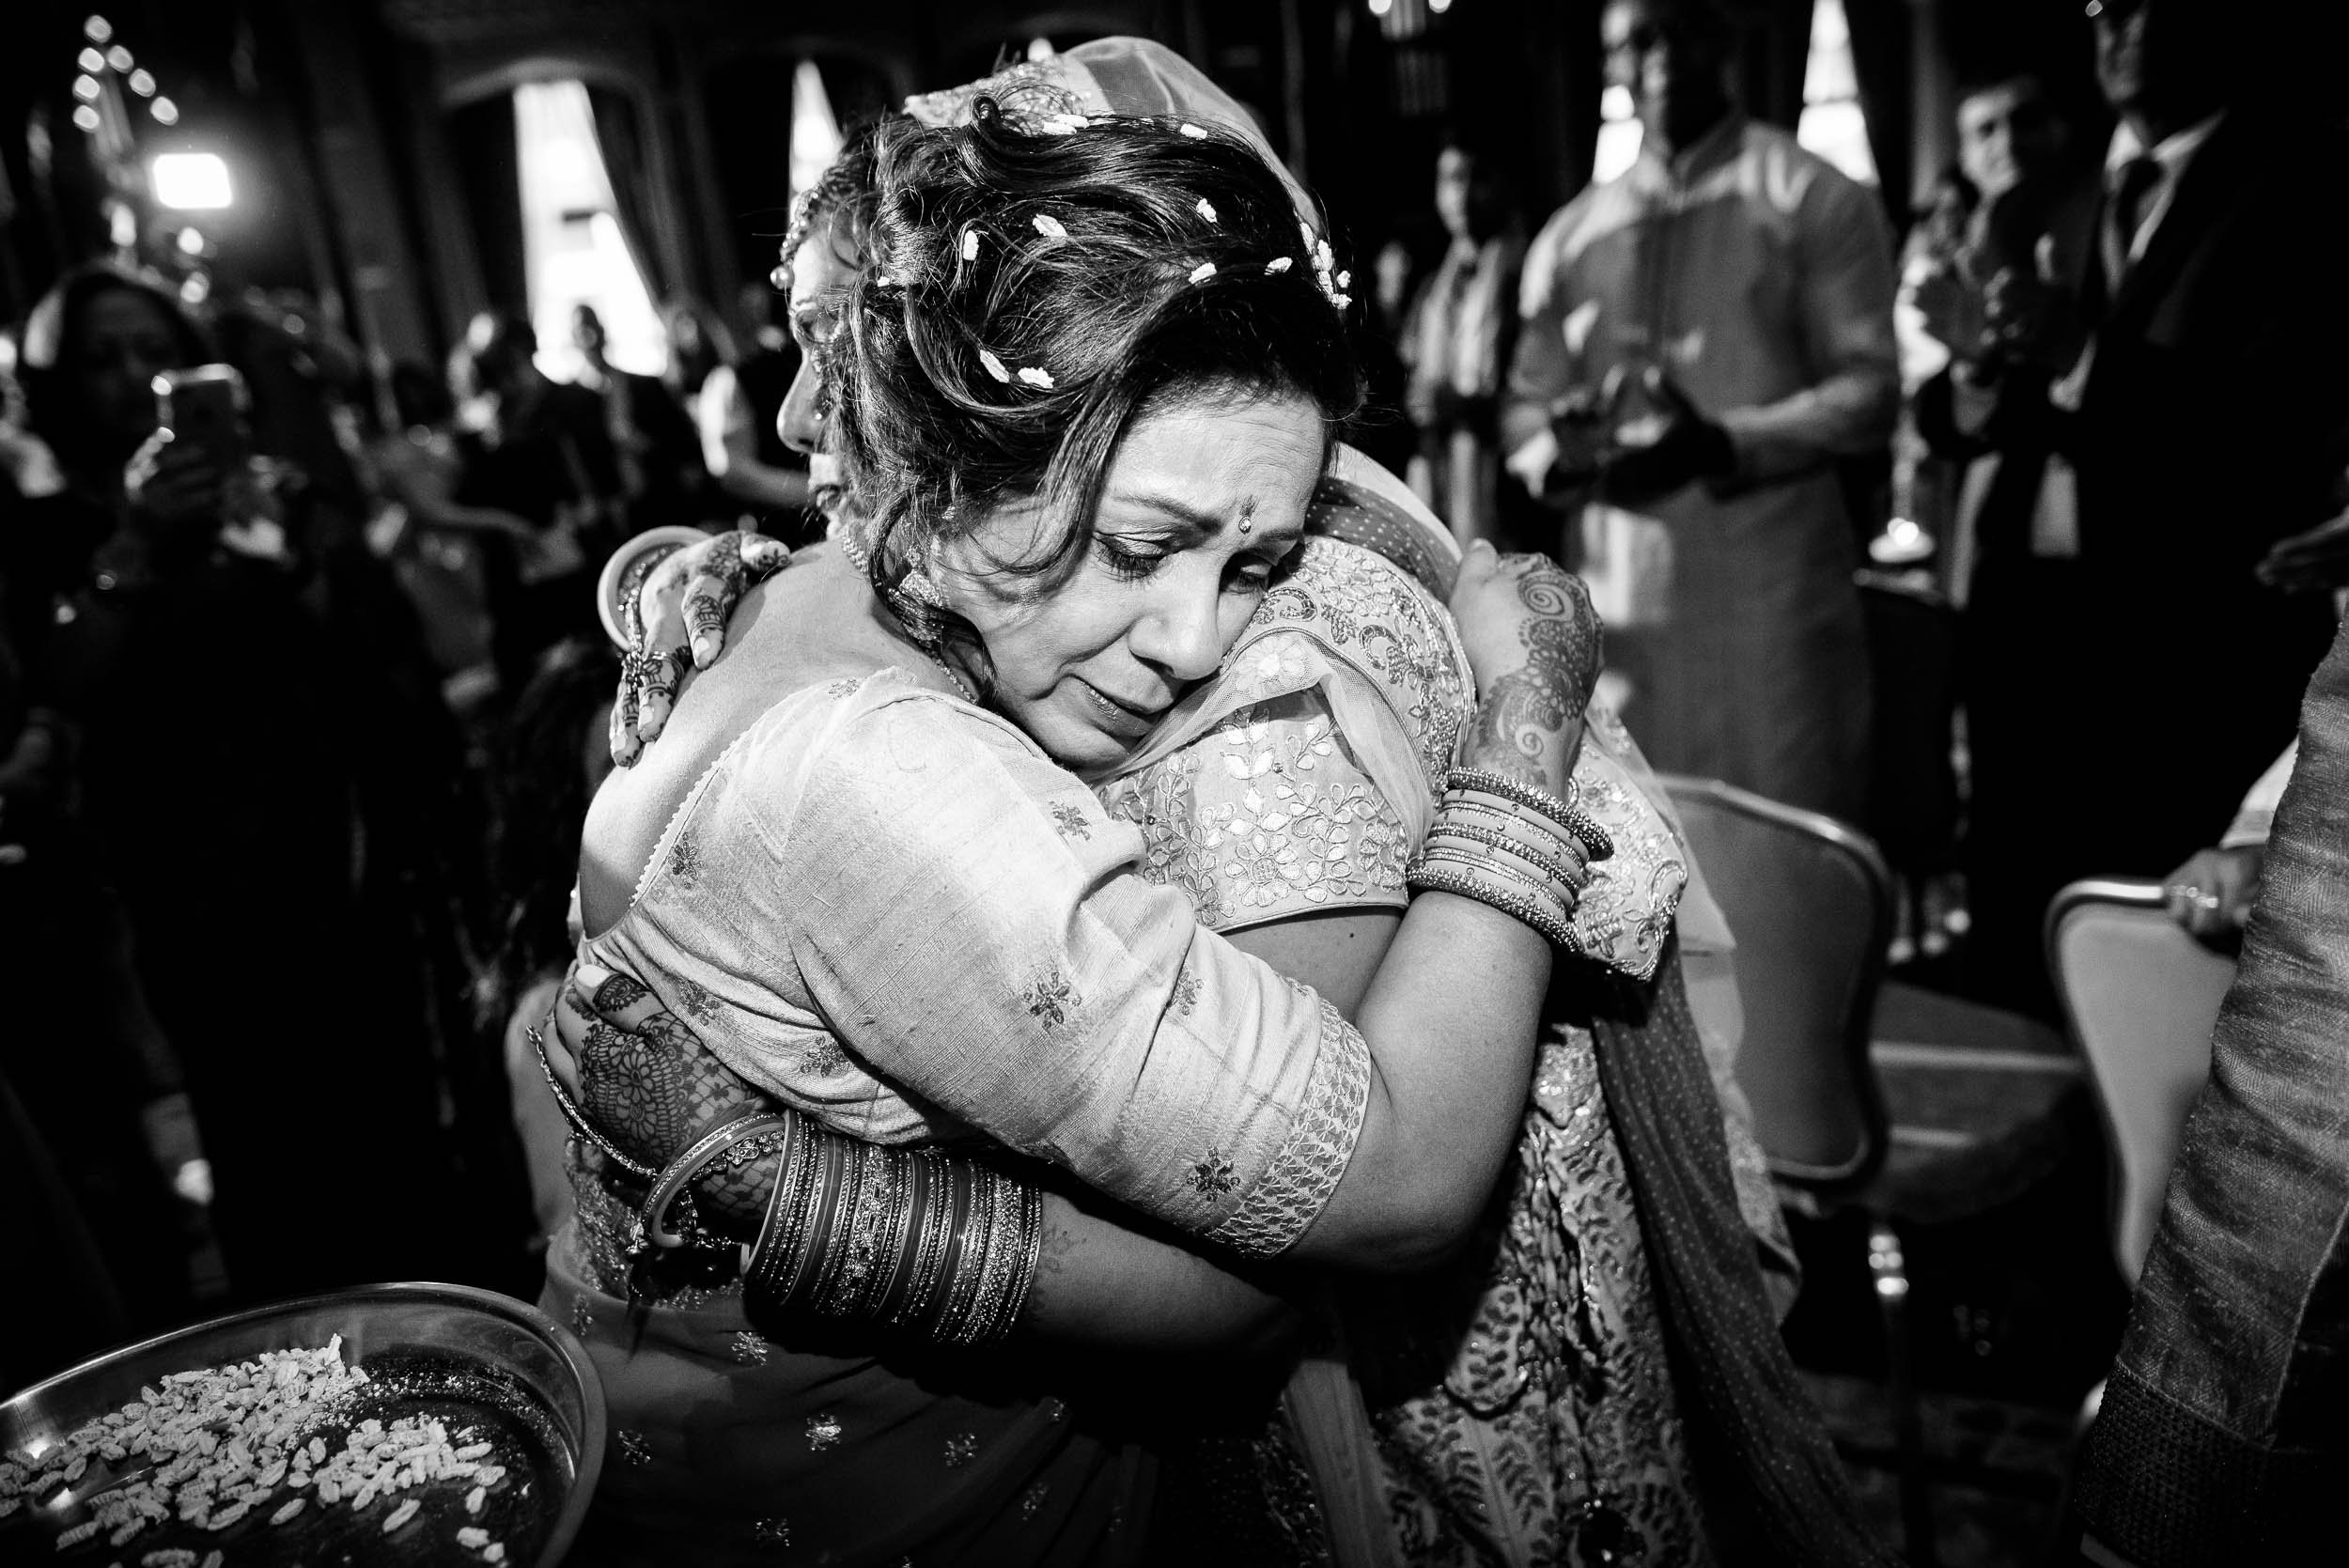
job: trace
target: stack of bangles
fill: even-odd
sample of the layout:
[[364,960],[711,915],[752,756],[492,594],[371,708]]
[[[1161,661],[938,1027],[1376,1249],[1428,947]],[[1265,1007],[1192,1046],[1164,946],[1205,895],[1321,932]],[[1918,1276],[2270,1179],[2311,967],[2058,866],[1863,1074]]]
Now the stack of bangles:
[[832,1132],[805,1115],[789,1110],[744,1115],[706,1134],[656,1177],[640,1214],[646,1237],[656,1248],[692,1244],[687,1226],[670,1229],[670,1212],[697,1178],[744,1168],[772,1150],[772,1188],[744,1274],[744,1311],[760,1332],[778,1337],[809,1318],[888,1326],[941,1344],[979,1345],[1006,1338],[1025,1306],[1042,1243],[1042,1192],[976,1159],[934,1149],[879,1146]]
[[1585,950],[1571,923],[1592,862],[1610,857],[1614,849],[1608,833],[1584,813],[1542,789],[1488,771],[1455,768],[1451,771],[1427,837],[1407,869],[1406,880],[1413,890],[1444,892],[1477,900],[1524,922],[1558,946],[1579,956]]

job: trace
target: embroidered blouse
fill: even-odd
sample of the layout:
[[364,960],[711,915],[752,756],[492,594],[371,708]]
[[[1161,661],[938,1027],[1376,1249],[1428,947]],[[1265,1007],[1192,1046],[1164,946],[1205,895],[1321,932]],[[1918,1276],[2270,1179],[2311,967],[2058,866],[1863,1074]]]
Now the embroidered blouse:
[[592,961],[639,976],[744,1079],[845,1132],[881,1142],[954,1140],[980,1133],[1009,1148],[1079,1171],[1090,1186],[1165,1222],[1247,1254],[1275,1255],[1302,1234],[1344,1174],[1368,1099],[1368,1057],[1360,1034],[1321,999],[1204,928],[1183,893],[1128,875],[1145,856],[1143,835],[1004,722],[886,670],[795,692],[776,704],[723,753],[674,814],[623,916],[582,950]]

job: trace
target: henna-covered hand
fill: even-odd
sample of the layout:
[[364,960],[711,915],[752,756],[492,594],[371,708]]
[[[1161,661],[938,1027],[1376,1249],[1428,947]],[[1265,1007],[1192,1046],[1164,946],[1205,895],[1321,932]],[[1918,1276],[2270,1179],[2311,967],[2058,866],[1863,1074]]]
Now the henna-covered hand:
[[1460,764],[1495,772],[1563,794],[1581,736],[1584,712],[1599,672],[1603,646],[1602,625],[1579,579],[1541,555],[1499,557],[1484,548],[1467,555],[1452,604],[1480,685],[1480,707],[1461,736]]
[[[655,1171],[668,1165],[708,1131],[752,1110],[782,1110],[712,1054],[697,1034],[634,977],[576,963],[560,994],[547,1043],[549,1063],[595,1127],[620,1152]],[[721,1159],[694,1186],[702,1219],[727,1234],[755,1234],[771,1174],[763,1162],[730,1168]]]
[[624,658],[622,687],[613,709],[611,747],[614,762],[627,767],[662,732],[689,671],[708,668],[723,653],[725,625],[748,589],[780,570],[792,557],[789,548],[771,536],[728,530],[665,557],[647,572],[632,605],[626,612],[636,644]]

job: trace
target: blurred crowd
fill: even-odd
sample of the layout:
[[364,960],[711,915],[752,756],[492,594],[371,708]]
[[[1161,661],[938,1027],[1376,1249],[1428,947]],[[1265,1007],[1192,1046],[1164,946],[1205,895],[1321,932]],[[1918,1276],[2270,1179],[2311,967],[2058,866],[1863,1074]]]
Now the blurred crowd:
[[567,963],[566,904],[586,799],[606,766],[602,717],[617,669],[592,610],[594,574],[621,539],[658,525],[754,526],[795,539],[810,529],[805,463],[772,434],[797,360],[759,288],[739,331],[690,302],[670,308],[670,373],[653,378],[614,368],[591,305],[570,322],[584,372],[561,382],[539,370],[532,327],[517,315],[483,315],[443,368],[404,364],[377,378],[307,300],[257,295],[192,310],[159,278],[99,263],[62,277],[16,334],[0,454],[0,938],[19,1001],[0,1058],[0,1144],[35,1189],[68,1200],[34,1205],[70,1288],[10,1309],[54,1317],[0,1343],[45,1361],[190,1317],[200,1307],[382,1277],[460,1277],[534,1289],[536,1223],[524,1200],[498,1041],[523,992]]

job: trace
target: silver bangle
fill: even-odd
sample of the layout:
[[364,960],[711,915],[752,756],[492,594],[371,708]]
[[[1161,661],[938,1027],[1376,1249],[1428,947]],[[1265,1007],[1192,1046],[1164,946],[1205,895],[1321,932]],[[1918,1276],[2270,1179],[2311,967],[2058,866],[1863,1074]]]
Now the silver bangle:
[[685,1245],[686,1237],[666,1228],[667,1212],[689,1183],[712,1160],[748,1138],[791,1126],[788,1116],[747,1110],[733,1120],[707,1132],[659,1173],[641,1209],[640,1220],[646,1238],[658,1248],[667,1250]]
[[1470,877],[1422,865],[1407,875],[1407,882],[1415,890],[1443,892],[1479,902],[1523,922],[1552,943],[1577,955],[1584,954],[1583,946],[1572,929],[1525,897],[1504,890],[1486,887]]

